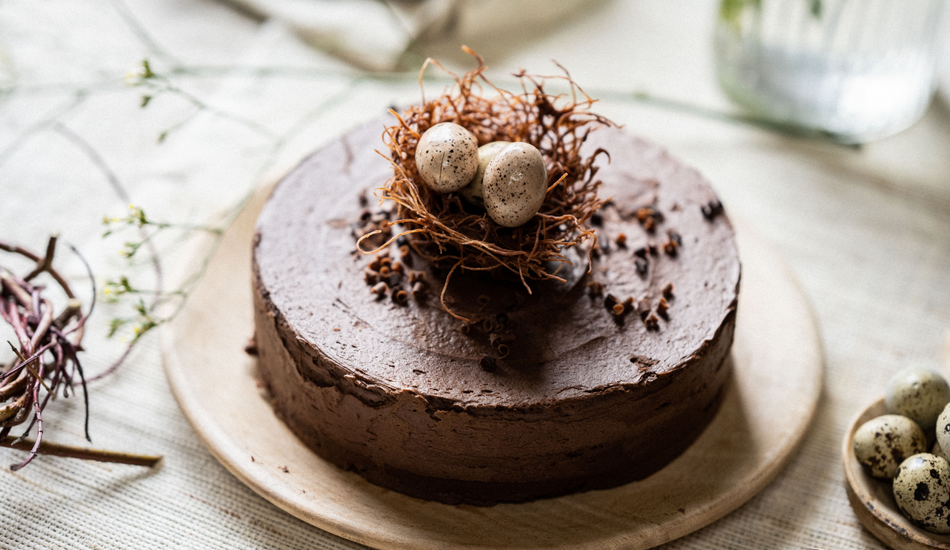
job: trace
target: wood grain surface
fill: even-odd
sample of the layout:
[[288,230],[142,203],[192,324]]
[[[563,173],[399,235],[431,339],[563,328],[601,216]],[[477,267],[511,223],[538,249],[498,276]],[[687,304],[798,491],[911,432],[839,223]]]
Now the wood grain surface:
[[517,548],[649,548],[693,532],[736,509],[768,484],[795,450],[812,420],[822,387],[822,351],[808,303],[781,259],[741,223],[737,231],[744,272],[733,355],[734,376],[719,415],[689,450],[663,470],[645,480],[620,487],[521,504],[507,504],[490,507],[452,506],[418,500],[371,485],[355,474],[338,469],[312,453],[277,419],[256,385],[256,361],[242,351],[253,329],[250,274],[250,244],[255,219],[268,192],[261,190],[228,232],[185,310],[161,332],[166,375],[181,408],[206,446],[225,467],[256,492],[296,517],[347,539],[384,549]]

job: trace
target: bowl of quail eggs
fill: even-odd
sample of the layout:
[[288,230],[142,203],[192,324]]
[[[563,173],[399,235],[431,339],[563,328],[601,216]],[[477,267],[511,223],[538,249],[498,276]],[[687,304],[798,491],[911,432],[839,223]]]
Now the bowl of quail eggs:
[[950,550],[950,463],[943,449],[950,449],[950,386],[944,377],[933,371],[920,368],[909,368],[896,373],[888,383],[884,398],[877,401],[855,416],[845,436],[842,451],[849,501],[861,523],[880,540],[896,550],[934,548]]

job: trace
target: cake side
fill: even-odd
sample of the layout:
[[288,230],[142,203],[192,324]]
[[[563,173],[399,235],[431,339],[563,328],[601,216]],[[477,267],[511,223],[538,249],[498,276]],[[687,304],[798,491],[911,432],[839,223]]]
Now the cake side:
[[[512,323],[521,329],[521,348],[539,350],[501,364],[498,372],[488,373],[478,367],[484,344],[458,331],[458,324],[432,302],[401,307],[374,301],[361,281],[362,258],[354,257],[346,220],[360,215],[356,195],[385,181],[387,164],[372,152],[382,124],[377,121],[353,131],[305,161],[279,185],[261,217],[254,252],[255,320],[262,375],[271,388],[279,414],[306,444],[335,464],[361,473],[372,482],[425,499],[483,504],[518,501],[619,484],[648,475],[681,453],[711,420],[729,376],[728,352],[734,328],[739,269],[731,227],[723,216],[708,221],[699,210],[716,197],[698,174],[676,162],[658,148],[615,130],[595,132],[590,147],[608,143],[614,159],[601,173],[615,206],[604,211],[605,239],[626,233],[628,250],[611,252],[595,262],[591,276],[624,295],[658,294],[671,281],[676,289],[670,316],[657,331],[648,331],[635,316],[620,325],[605,312],[601,299],[587,297],[583,284],[561,294],[553,304],[526,302],[525,310],[512,309]],[[684,242],[678,257],[655,259],[646,278],[633,268],[633,251],[648,238],[626,212],[647,203],[667,212],[665,225],[675,229]]]
[[255,318],[262,376],[267,380],[280,417],[303,442],[324,458],[345,469],[358,472],[372,483],[423,499],[480,505],[522,501],[614,486],[646,477],[672,461],[698,437],[717,411],[732,367],[727,356],[734,329],[734,315],[730,315],[713,341],[680,370],[651,379],[649,384],[618,385],[583,398],[539,402],[529,406],[449,406],[411,391],[384,387],[334,362],[300,339],[277,311],[267,304],[267,296],[257,292],[255,296]]

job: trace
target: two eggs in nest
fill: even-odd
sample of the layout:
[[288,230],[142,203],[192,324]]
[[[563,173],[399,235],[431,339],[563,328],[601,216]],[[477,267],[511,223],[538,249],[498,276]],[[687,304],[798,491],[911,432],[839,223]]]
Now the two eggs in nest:
[[479,147],[473,134],[459,124],[444,122],[431,127],[420,137],[415,154],[415,163],[421,179],[432,190],[441,193],[457,192],[469,202],[484,207],[491,219],[503,227],[516,227],[528,222],[539,210],[547,193],[547,172],[541,152],[529,143],[500,141],[492,142]]

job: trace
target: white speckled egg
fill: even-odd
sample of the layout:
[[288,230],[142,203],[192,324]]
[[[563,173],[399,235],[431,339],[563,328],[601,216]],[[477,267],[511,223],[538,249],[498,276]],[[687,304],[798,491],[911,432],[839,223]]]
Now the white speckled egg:
[[927,369],[919,368],[908,368],[900,371],[889,381],[885,395],[885,400],[889,412],[906,416],[916,422],[925,431],[934,429],[938,417],[950,400],[950,387],[945,379],[937,373]]
[[[935,427],[936,439],[935,447],[939,447],[941,449],[950,449],[950,405],[948,403],[938,417]],[[940,456],[943,453],[934,452],[933,454]]]
[[478,206],[484,206],[484,201],[483,180],[485,171],[489,163],[503,148],[511,143],[507,141],[493,141],[478,148],[478,167],[475,175],[471,182],[465,187],[460,190],[459,194],[467,201]]
[[934,443],[931,452],[933,455],[947,459],[946,455],[943,451],[939,441]]
[[416,167],[424,183],[436,192],[445,193],[456,191],[467,185],[473,178],[478,167],[478,147],[476,138],[465,128],[455,123],[445,122],[430,127],[421,137],[417,145],[415,156]]
[[908,418],[898,415],[883,415],[867,421],[855,432],[853,445],[856,457],[860,463],[866,466],[873,477],[880,478],[892,478],[897,472],[899,466],[907,457],[927,451],[927,447],[925,434],[917,424]]
[[927,453],[922,453],[910,457],[901,464],[893,483],[893,494],[901,512],[919,526],[931,532],[945,534],[950,532],[950,482],[950,464],[946,459]]
[[528,221],[538,212],[545,198],[547,187],[547,173],[543,158],[538,148],[526,143],[516,142],[508,145],[498,152],[486,167],[483,183],[484,204],[490,218],[501,226],[514,227],[522,225]]

